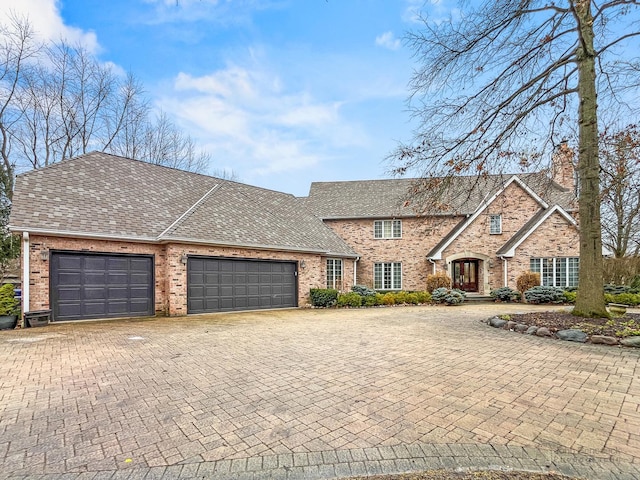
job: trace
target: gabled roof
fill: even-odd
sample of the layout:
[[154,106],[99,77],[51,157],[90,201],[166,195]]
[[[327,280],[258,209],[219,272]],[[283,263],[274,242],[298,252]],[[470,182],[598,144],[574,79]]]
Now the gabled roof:
[[529,187],[521,179],[514,175],[499,188],[492,192],[491,196],[482,200],[482,201],[473,214],[469,215],[465,218],[444,237],[432,250],[427,253],[427,258],[434,259],[441,259],[442,252],[472,223],[479,217],[482,213],[499,195],[505,191],[507,187],[513,183],[517,184],[527,192],[532,198],[538,202],[543,209],[548,208],[548,204]]
[[295,251],[317,252],[332,255],[355,257],[356,253],[326,225],[305,209],[302,201],[291,195],[103,153],[93,152],[17,176],[13,200],[10,227],[12,231],[83,237],[153,242],[177,241]]
[[570,224],[574,226],[578,226],[574,218],[558,205],[554,205],[553,207],[546,209],[541,209],[497,251],[497,256],[511,257],[515,256],[515,250],[541,225],[553,214],[557,212],[559,214]]
[[[336,182],[312,182],[309,195],[304,201],[310,210],[323,219],[387,218],[412,217],[417,216],[415,206],[406,202],[410,197],[410,190],[422,180],[415,179],[396,179]],[[462,176],[453,178],[439,209],[428,212],[429,215],[472,215],[480,205],[497,192],[501,191],[516,178],[519,184],[543,204],[551,205],[559,204],[566,210],[571,210],[575,195],[552,181],[541,172],[515,175]]]

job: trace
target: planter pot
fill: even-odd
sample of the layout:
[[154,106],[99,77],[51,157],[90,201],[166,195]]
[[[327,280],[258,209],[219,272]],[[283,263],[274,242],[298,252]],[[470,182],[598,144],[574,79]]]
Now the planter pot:
[[0,316],[0,330],[14,329],[16,327],[17,323],[17,315],[2,315],[4,316]]

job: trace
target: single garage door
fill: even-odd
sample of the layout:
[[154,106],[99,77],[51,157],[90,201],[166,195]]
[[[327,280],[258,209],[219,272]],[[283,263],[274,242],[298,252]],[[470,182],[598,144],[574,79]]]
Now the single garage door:
[[240,259],[189,257],[187,266],[188,272],[188,313],[197,313],[278,308],[293,307],[297,306],[296,262],[265,261]]
[[154,315],[154,292],[153,257],[140,255],[120,255],[81,253],[53,252],[51,258],[51,300],[53,321],[117,317]]

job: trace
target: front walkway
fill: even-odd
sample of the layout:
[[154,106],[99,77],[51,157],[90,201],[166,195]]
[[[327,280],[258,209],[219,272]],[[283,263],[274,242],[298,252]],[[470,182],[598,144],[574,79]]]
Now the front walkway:
[[560,342],[494,329],[478,322],[499,310],[515,312],[528,307],[485,305],[454,307],[418,307],[345,310],[296,310],[144,320],[68,324],[0,333],[0,478],[177,478],[328,478],[440,468],[507,468],[557,471],[597,479],[640,479],[640,350]]

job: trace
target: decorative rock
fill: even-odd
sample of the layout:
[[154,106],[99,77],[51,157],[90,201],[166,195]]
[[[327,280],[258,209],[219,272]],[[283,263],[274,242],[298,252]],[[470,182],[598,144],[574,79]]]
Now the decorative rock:
[[618,344],[618,339],[614,337],[601,335],[592,335],[590,341],[591,339],[591,343],[596,344],[614,345]]
[[547,327],[539,327],[535,333],[535,335],[536,335],[540,337],[549,337],[553,336],[552,334]]
[[516,323],[515,329],[516,331],[521,333],[526,332],[529,328],[529,326],[525,324],[519,323],[517,325]]
[[530,326],[526,331],[525,333],[529,335],[533,335],[537,333],[538,327],[536,326]]
[[632,337],[623,338],[620,342],[622,345],[632,347],[640,348],[640,336],[630,336]]
[[587,334],[579,330],[575,329],[569,329],[565,330],[557,331],[556,335],[560,340],[576,342],[585,343],[588,337]]
[[489,322],[489,325],[496,328],[502,328],[506,325],[507,321],[499,318],[497,317],[492,317]]
[[517,325],[517,322],[512,321],[508,321],[506,325],[506,329],[510,330],[514,330],[516,325]]

